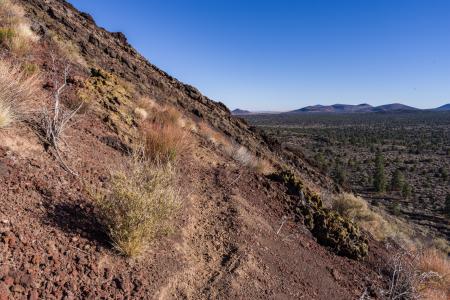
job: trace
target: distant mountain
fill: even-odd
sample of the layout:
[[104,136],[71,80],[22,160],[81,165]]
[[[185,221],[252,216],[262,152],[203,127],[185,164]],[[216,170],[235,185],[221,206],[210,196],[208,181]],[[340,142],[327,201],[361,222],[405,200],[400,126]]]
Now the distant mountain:
[[324,112],[335,113],[356,112],[370,112],[373,108],[371,105],[367,104],[352,105],[340,104],[336,104],[328,106],[320,105],[309,106],[296,110],[290,112],[290,113],[307,112]]
[[308,106],[300,109],[289,112],[287,113],[357,113],[380,112],[400,112],[415,111],[420,109],[398,103],[383,105],[374,107],[368,104],[364,103],[358,105],[336,104],[327,106],[321,105]]
[[234,115],[247,115],[253,113],[247,110],[237,109],[233,110],[231,113]]
[[403,112],[410,111],[419,111],[420,109],[405,105],[398,103],[393,103],[395,104],[390,104],[378,106],[373,108],[373,112],[398,112],[405,111]]
[[450,111],[450,103],[446,104],[434,109],[436,111]]

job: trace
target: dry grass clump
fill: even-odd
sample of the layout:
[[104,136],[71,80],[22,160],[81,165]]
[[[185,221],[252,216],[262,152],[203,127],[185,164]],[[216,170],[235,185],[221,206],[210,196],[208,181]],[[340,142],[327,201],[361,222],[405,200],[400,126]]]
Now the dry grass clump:
[[450,299],[450,262],[446,255],[439,251],[435,249],[427,249],[421,253],[418,257],[417,262],[417,267],[419,271],[423,273],[430,274],[427,279],[427,280],[423,282],[420,288],[421,294],[431,296],[432,294],[434,298],[429,299]]
[[182,115],[175,107],[168,105],[163,105],[159,104],[151,98],[147,97],[142,97],[136,102],[137,106],[134,111],[134,112],[137,117],[142,120],[142,116],[145,115],[144,120],[149,120],[149,122],[160,124],[166,124],[177,125],[180,127],[184,127],[183,125],[185,122],[182,117]]
[[252,167],[255,163],[255,159],[253,155],[243,146],[236,146],[230,151],[232,151],[231,155],[236,161],[245,166]]
[[147,158],[153,161],[175,161],[181,153],[186,153],[189,148],[188,139],[189,135],[183,128],[182,116],[180,112],[173,107],[160,105],[148,97],[144,97],[137,101],[137,106],[134,110],[134,114],[138,119],[140,134],[144,147],[144,153]]
[[450,253],[450,244],[446,239],[442,238],[434,238],[431,243],[431,247],[436,249],[444,253]]
[[269,161],[265,159],[259,158],[260,159],[256,159],[256,162],[254,166],[255,171],[261,174],[268,175],[274,173],[275,170],[273,166]]
[[19,56],[27,54],[30,50],[33,43],[38,41],[38,37],[32,32],[25,16],[23,9],[9,0],[0,0],[0,44]]
[[180,112],[176,109],[174,107],[168,106],[163,109],[160,113],[154,116],[158,118],[154,121],[160,122],[158,123],[169,124],[177,125],[183,128],[182,124],[183,126],[182,116]]
[[106,230],[115,248],[121,253],[129,257],[136,257],[143,253],[151,241],[159,234],[169,229],[171,220],[179,206],[179,193],[175,184],[175,169],[171,163],[156,163],[135,157],[130,165],[123,169],[112,173],[109,191],[95,196],[100,214],[100,219]]
[[333,198],[332,203],[332,209],[336,210],[341,215],[357,223],[361,227],[372,234],[377,240],[383,240],[389,237],[393,237],[396,233],[395,225],[394,225],[389,222],[380,214],[371,210],[365,200],[350,193],[342,193]]
[[87,63],[80,53],[79,47],[75,45],[72,41],[66,40],[59,36],[50,30],[49,35],[54,44],[57,48],[58,54],[66,60],[77,64],[85,68],[89,67]]
[[216,146],[223,146],[228,147],[230,146],[230,142],[222,135],[217,131],[211,128],[205,121],[202,121],[197,124],[197,126],[192,127],[191,130],[195,133],[197,133],[208,141],[212,144]]
[[38,96],[40,91],[39,80],[38,75],[27,76],[27,74],[17,66],[12,65],[3,59],[0,63],[0,128],[8,127],[10,125],[15,121],[22,118],[31,111],[30,102]]
[[138,107],[136,109],[135,107],[134,113],[137,118],[142,121],[145,121],[148,117],[148,113],[145,109]]
[[188,148],[187,137],[187,133],[181,128],[172,124],[163,124],[151,123],[141,128],[144,146],[145,150],[144,150],[146,157],[154,161],[175,161],[181,153],[186,152]]
[[225,143],[224,148],[225,152],[229,155],[236,161],[240,164],[247,167],[252,169],[256,172],[263,174],[268,174],[272,173],[274,169],[270,162],[262,158],[258,158],[253,155],[247,148],[243,146],[230,143]]
[[0,102],[0,128],[4,128],[9,126],[13,121],[13,114],[10,107]]
[[141,97],[136,101],[137,107],[148,112],[150,112],[154,110],[155,109],[161,109],[160,105],[156,103],[157,102],[153,99],[147,96],[142,96],[144,97]]

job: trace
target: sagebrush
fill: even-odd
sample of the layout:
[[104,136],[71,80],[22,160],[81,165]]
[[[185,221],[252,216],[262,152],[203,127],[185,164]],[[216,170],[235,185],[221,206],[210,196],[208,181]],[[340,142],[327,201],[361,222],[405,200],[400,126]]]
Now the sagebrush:
[[96,194],[97,205],[100,213],[100,219],[106,230],[115,248],[123,254],[130,257],[136,257],[143,253],[153,239],[159,234],[168,229],[171,220],[180,204],[180,194],[175,183],[175,169],[171,163],[159,163],[151,162],[141,158],[133,160],[126,168],[112,172],[110,184],[108,190]]

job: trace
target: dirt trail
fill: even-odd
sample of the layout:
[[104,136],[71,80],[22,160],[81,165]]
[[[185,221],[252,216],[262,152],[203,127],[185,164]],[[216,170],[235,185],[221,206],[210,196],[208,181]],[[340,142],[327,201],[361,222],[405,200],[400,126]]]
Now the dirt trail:
[[194,177],[193,184],[193,193],[190,199],[187,213],[189,217],[188,223],[182,231],[182,242],[175,247],[184,258],[183,268],[173,275],[157,295],[157,299],[230,299],[356,299],[363,291],[377,282],[377,274],[361,264],[345,258],[337,257],[316,243],[307,229],[294,223],[288,219],[284,222],[282,203],[283,191],[273,187],[266,177],[254,174],[229,162],[214,166],[197,164],[190,176]]
[[177,298],[200,299],[211,298],[215,299],[219,298],[230,297],[230,287],[233,283],[234,274],[241,262],[241,251],[238,239],[238,231],[240,227],[236,208],[230,197],[230,192],[218,179],[219,168],[214,169],[210,167],[199,167],[194,174],[198,174],[191,187],[193,192],[189,200],[188,211],[189,219],[188,224],[182,231],[182,242],[177,246],[177,250],[183,253],[186,263],[186,268],[174,275],[168,286],[164,287],[158,296],[162,299]]

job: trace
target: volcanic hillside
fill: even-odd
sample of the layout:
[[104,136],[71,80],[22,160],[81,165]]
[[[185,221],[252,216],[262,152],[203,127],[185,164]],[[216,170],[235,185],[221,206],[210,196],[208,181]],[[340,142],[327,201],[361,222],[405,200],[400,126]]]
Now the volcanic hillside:
[[23,0],[14,2],[3,0],[0,4],[0,41],[2,58],[0,65],[0,299],[228,299],[355,299],[382,298],[395,292],[388,289],[392,271],[387,263],[398,247],[393,240],[386,246],[345,216],[330,209],[329,200],[342,189],[302,160],[301,155],[287,151],[239,118],[233,117],[227,107],[204,96],[194,87],[182,83],[150,63],[130,46],[122,33],[111,33],[97,26],[90,15],[79,12],[64,0]]

